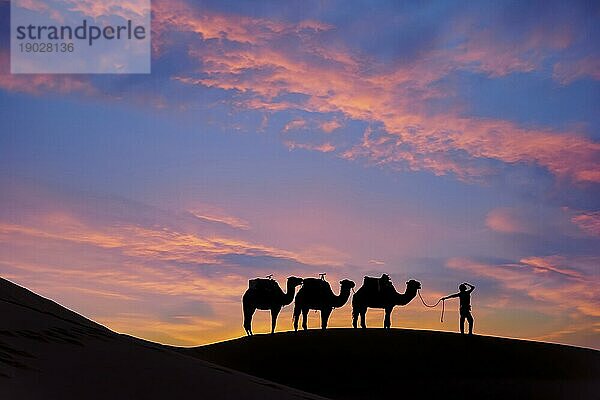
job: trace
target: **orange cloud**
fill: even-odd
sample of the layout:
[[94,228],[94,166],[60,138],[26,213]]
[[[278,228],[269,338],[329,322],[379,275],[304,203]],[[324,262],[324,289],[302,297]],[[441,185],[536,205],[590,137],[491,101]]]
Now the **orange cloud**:
[[152,10],[155,16],[153,29],[159,36],[169,30],[194,32],[200,34],[204,40],[213,39],[224,39],[237,42],[255,44],[264,43],[268,40],[286,32],[317,31],[330,30],[332,26],[316,21],[301,21],[297,23],[288,23],[280,21],[249,17],[233,14],[225,14],[207,10],[199,10],[190,6],[181,0],[173,1],[158,1],[153,3]]

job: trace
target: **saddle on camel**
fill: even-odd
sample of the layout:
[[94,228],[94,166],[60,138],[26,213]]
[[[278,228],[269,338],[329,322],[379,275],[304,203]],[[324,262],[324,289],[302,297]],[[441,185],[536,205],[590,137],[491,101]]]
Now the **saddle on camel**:
[[391,290],[394,291],[393,285],[390,278],[388,274],[382,274],[381,278],[365,276],[363,282],[363,288],[368,292],[385,293]]
[[257,278],[249,280],[249,288],[268,292],[281,290],[277,282],[273,278],[272,280],[272,275],[269,275],[265,278]]

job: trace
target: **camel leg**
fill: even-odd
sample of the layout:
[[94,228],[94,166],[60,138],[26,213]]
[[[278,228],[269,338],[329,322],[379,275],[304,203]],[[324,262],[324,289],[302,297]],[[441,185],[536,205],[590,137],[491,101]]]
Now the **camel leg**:
[[244,328],[248,336],[252,336],[252,331],[251,327],[252,319],[255,309],[254,307],[244,305],[243,309],[244,315],[244,323],[243,321]]
[[389,329],[391,326],[391,315],[393,308],[387,308],[385,309],[384,328]]
[[361,324],[361,328],[366,328],[366,309],[362,309],[364,310],[361,310],[360,315]]
[[293,315],[293,322],[294,330],[296,331],[298,330],[298,326],[299,318],[301,311],[301,309],[296,303],[294,308]]
[[276,326],[277,319],[278,315],[281,310],[281,308],[272,308],[271,311],[272,327],[271,334],[273,334],[275,330]]
[[305,330],[307,330],[307,325],[308,315],[309,309],[305,308],[307,309],[302,309],[302,315],[303,319],[302,324],[302,328]]
[[321,311],[321,320],[322,320],[321,324],[321,328],[324,330],[327,328],[328,320],[332,311],[332,309],[324,309],[322,310]]
[[357,329],[357,325],[358,315],[359,315],[358,311],[356,307],[354,307],[352,311],[352,322],[353,328]]

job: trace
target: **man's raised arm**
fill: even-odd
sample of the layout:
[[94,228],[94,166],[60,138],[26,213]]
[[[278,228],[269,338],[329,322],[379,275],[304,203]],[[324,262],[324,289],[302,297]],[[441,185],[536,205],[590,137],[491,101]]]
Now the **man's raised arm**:
[[452,294],[442,298],[442,300],[450,299],[451,298],[455,298],[460,296],[460,293],[454,293],[456,294]]

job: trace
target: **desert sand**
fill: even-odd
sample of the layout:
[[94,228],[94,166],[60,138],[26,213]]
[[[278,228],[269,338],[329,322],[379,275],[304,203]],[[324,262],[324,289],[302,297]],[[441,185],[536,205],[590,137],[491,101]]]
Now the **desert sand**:
[[172,351],[166,347],[115,333],[106,328],[6,280],[0,278],[0,399],[42,399],[46,400],[93,399],[318,399],[318,397],[241,373]]
[[178,349],[184,353],[283,384],[334,399],[387,399],[392,398],[441,399],[467,398],[474,399],[597,399],[600,392],[600,351],[563,345],[485,336],[466,336],[455,333],[419,330],[373,328],[364,330],[348,328],[277,333],[273,335],[257,335],[190,349]]

